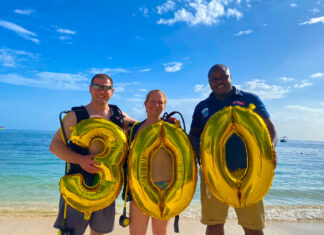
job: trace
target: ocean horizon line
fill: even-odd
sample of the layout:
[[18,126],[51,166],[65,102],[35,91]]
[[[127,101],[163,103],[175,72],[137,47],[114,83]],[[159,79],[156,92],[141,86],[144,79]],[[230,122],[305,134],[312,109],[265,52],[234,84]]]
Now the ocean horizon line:
[[[4,127],[6,126],[1,126],[5,128],[4,132],[5,131],[7,130],[10,131],[31,131],[35,132],[33,131],[46,132],[53,132],[54,135],[55,133],[58,129],[54,130],[37,129],[23,129],[9,128]],[[323,140],[315,140],[317,139],[312,140],[308,139],[309,140],[301,139],[291,139],[287,136],[285,137],[288,137],[288,141],[305,141],[320,142],[324,142],[324,138]],[[279,136],[278,139],[280,138]],[[284,136],[283,134],[282,136]]]

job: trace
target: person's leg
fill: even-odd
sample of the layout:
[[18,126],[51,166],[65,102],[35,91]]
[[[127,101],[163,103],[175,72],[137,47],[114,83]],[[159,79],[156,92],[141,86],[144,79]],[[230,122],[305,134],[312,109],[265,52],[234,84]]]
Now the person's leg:
[[224,233],[224,224],[226,220],[228,213],[228,206],[220,201],[212,195],[210,191],[208,190],[203,178],[202,173],[201,176],[200,174],[201,182],[200,188],[201,192],[201,203],[202,207],[201,211],[202,215],[201,222],[206,225],[207,225],[206,231],[206,235],[219,235],[217,234],[223,235]]
[[224,224],[218,224],[214,225],[207,225],[206,231],[206,235],[224,235]]
[[245,232],[245,235],[263,235],[263,230],[265,226],[265,222],[264,207],[262,199],[261,201],[255,204],[248,207],[242,208],[237,208],[235,209],[238,219],[238,224],[240,224],[243,228]]
[[168,220],[160,220],[153,218],[152,219],[152,231],[153,235],[166,235],[167,231]]
[[263,230],[254,230],[248,229],[243,227],[244,231],[245,231],[245,235],[263,235],[263,233],[264,235]]
[[[61,196],[60,198],[59,207],[59,212],[57,218],[55,222],[54,227],[60,229],[62,233],[67,232],[69,232],[76,235],[81,235],[85,232],[88,225],[88,221],[84,220],[84,215],[83,213],[78,211],[67,205],[66,205],[64,200]],[[66,219],[64,215],[64,214],[66,214]]]
[[132,235],[145,235],[146,233],[147,228],[149,220],[149,216],[142,213],[140,210],[133,201],[130,201],[130,215],[129,234]]
[[98,233],[92,229],[90,229],[90,235],[103,235],[103,233]]
[[93,212],[91,216],[91,218],[89,222],[90,230],[90,234],[93,235],[99,235],[108,233],[112,232],[114,228],[115,214],[115,202],[112,203],[112,204],[105,208],[101,210]]

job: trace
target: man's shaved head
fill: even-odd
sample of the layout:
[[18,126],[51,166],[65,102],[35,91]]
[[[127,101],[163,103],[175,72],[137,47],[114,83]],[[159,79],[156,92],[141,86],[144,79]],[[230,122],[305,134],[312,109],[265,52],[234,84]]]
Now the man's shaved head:
[[215,64],[215,65],[211,67],[208,73],[208,77],[210,77],[211,76],[213,72],[220,71],[229,76],[230,76],[230,71],[226,65],[220,64]]

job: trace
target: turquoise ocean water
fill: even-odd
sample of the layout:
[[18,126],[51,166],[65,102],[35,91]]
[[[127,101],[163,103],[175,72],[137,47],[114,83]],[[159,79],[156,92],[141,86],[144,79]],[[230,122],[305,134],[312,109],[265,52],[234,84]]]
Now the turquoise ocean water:
[[[0,132],[0,215],[36,216],[41,215],[56,215],[59,196],[58,182],[60,178],[64,173],[65,163],[49,152],[49,144],[55,132],[43,131],[4,130]],[[278,163],[273,183],[269,192],[265,198],[266,214],[267,219],[295,221],[298,220],[324,220],[324,142],[306,141],[296,141],[290,140],[286,143],[278,143],[276,150],[278,159]],[[200,207],[199,182],[192,202],[188,209],[182,214],[186,217],[200,217]],[[122,205],[122,201],[119,197],[117,200],[117,210],[121,211]],[[235,217],[233,210],[230,210],[229,217]]]

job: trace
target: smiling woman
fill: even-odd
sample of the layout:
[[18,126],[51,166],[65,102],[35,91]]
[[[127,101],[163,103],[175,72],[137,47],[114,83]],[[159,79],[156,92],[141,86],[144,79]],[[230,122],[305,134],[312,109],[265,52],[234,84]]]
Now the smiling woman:
[[147,115],[147,119],[139,123],[135,123],[130,130],[130,137],[131,144],[128,162],[128,183],[132,198],[130,205],[130,234],[145,234],[150,217],[152,217],[152,228],[153,234],[158,235],[166,234],[168,221],[171,218],[176,216],[184,210],[189,204],[193,196],[195,190],[197,179],[197,172],[195,156],[189,140],[185,132],[181,129],[180,125],[167,123],[160,118],[161,114],[165,108],[166,98],[165,94],[159,90],[152,90],[147,95],[144,103]]

